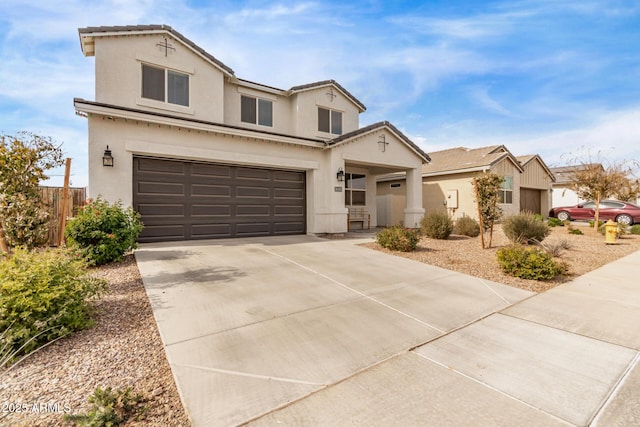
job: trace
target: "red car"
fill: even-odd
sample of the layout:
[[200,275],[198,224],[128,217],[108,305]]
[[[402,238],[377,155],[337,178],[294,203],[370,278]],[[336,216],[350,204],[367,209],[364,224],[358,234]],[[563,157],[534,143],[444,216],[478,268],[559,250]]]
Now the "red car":
[[[640,223],[640,207],[631,203],[613,200],[604,200],[600,202],[599,219],[605,221],[610,219],[619,223],[630,225],[636,223]],[[549,217],[554,217],[563,220],[595,220],[595,209],[596,203],[592,201],[569,207],[559,207],[551,209],[549,213]]]

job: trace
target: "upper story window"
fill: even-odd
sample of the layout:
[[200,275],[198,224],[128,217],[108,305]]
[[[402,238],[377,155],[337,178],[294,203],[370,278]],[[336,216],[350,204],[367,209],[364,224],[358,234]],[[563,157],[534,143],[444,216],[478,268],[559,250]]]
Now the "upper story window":
[[338,135],[342,135],[342,112],[319,107],[318,110],[318,131]]
[[162,68],[142,64],[142,97],[145,98],[178,105],[189,106],[189,75],[182,73]]
[[509,176],[505,176],[500,188],[499,193],[499,203],[504,204],[513,204],[513,177]]
[[273,101],[264,99],[241,95],[241,121],[247,123],[255,124],[272,127],[273,125]]

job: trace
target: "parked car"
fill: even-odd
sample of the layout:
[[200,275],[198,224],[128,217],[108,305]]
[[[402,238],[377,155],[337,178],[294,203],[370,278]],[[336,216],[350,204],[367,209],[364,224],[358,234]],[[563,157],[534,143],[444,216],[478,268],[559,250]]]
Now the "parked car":
[[[632,203],[613,200],[604,200],[600,202],[599,219],[605,221],[610,219],[619,223],[630,225],[636,223],[640,223],[640,207]],[[594,220],[596,203],[591,201],[572,206],[552,208],[549,213],[549,217],[554,217],[563,220]]]

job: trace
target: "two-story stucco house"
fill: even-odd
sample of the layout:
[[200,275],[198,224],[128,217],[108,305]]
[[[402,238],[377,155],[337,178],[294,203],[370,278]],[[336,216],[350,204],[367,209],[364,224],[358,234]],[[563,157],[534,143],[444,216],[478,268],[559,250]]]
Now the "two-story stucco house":
[[376,225],[376,176],[401,171],[407,176],[403,221],[409,225],[417,225],[423,216],[421,170],[430,157],[389,122],[381,122],[360,128],[359,117],[366,107],[337,82],[330,80],[281,89],[237,78],[232,69],[167,25],[81,27],[79,34],[83,55],[95,57],[95,101],[74,99],[75,110],[88,118],[89,196],[121,201],[140,212],[145,226],[141,241],[183,240],[267,235],[343,233],[348,230],[347,217],[349,207],[357,206],[368,210],[372,226]]

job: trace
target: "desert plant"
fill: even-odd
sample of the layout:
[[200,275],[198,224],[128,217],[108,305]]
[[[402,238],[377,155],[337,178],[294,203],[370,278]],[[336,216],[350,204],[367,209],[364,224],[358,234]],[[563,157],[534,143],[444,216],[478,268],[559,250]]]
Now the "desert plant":
[[550,233],[549,227],[542,221],[537,218],[531,212],[522,212],[518,214],[509,216],[504,219],[502,225],[503,231],[508,239],[513,243],[519,243],[523,244],[543,241]]
[[570,241],[566,239],[557,239],[555,240],[546,240],[545,242],[541,242],[535,241],[534,243],[546,251],[554,257],[558,257],[563,250],[568,250],[572,248],[572,245]]
[[518,245],[502,248],[497,251],[497,260],[502,270],[507,274],[516,277],[533,280],[549,280],[560,274],[565,274],[568,269],[567,264],[554,260],[549,253],[542,249],[537,247],[525,247]]
[[110,386],[105,389],[97,387],[89,398],[89,402],[91,407],[88,413],[75,415],[66,415],[65,420],[71,421],[80,426],[89,426],[93,427],[104,426],[120,426],[133,419],[140,422],[149,407],[145,405],[146,400],[142,394],[133,392],[130,386],[124,390],[119,389],[113,390]]
[[[494,225],[503,215],[502,209],[498,206],[500,189],[506,178],[493,172],[484,172],[475,176],[473,180],[473,184],[475,193],[475,200],[477,204],[481,230],[481,240],[482,248],[490,248],[492,243],[493,229]],[[488,231],[488,242],[485,243],[485,235]]]
[[98,197],[95,201],[89,200],[76,217],[69,222],[65,230],[65,235],[70,246],[76,249],[93,264],[98,265],[121,260],[125,253],[136,247],[136,240],[143,228],[139,215],[131,207],[123,208],[121,201],[111,204]]
[[569,234],[576,235],[583,235],[584,233],[583,234],[582,230],[575,228],[569,228],[568,231]]
[[3,332],[0,342],[0,346],[15,355],[26,354],[42,345],[68,333],[88,327],[92,324],[93,300],[100,296],[106,286],[104,281],[88,275],[85,260],[73,256],[69,251],[63,250],[28,251],[19,247],[12,255],[4,257],[0,262],[0,328]]
[[636,224],[632,226],[631,225],[629,232],[634,235],[640,235],[640,224]]
[[413,230],[400,225],[389,227],[382,230],[376,234],[376,241],[383,247],[391,250],[407,252],[414,251],[420,238],[418,230]]
[[421,219],[421,230],[423,234],[431,238],[445,240],[449,237],[453,230],[453,222],[449,215],[443,212],[432,212]]
[[550,227],[565,226],[565,221],[563,221],[557,218],[549,218],[547,222],[547,225]]
[[471,237],[477,237],[480,233],[480,228],[478,222],[474,219],[470,217],[461,217],[456,220],[454,226],[454,234],[465,235]]

